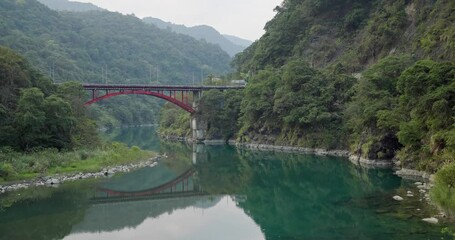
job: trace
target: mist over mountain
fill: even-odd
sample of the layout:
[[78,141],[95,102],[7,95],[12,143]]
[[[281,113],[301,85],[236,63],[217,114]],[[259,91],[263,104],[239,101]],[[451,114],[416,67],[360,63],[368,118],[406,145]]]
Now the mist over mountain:
[[211,26],[203,25],[188,27],[184,25],[180,25],[169,22],[166,22],[160,19],[151,17],[147,17],[142,20],[147,23],[152,24],[162,29],[167,29],[174,32],[187,35],[199,40],[202,39],[210,43],[216,44],[218,45],[231,56],[233,56],[238,53],[242,51],[252,43],[248,40],[242,39],[238,37],[226,35],[223,35]]
[[106,10],[95,5],[91,3],[85,3],[73,1],[63,0],[37,0],[41,3],[53,10],[60,11],[84,12],[87,11],[106,11]]
[[243,39],[239,37],[231,35],[225,34],[223,34],[224,37],[235,44],[246,48],[246,47],[250,46],[253,42],[249,40]]

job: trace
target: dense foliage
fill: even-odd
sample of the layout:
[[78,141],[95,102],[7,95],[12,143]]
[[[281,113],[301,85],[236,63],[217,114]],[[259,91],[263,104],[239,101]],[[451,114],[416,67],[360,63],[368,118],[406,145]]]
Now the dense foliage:
[[445,166],[441,169],[435,174],[435,186],[431,190],[431,196],[434,201],[453,217],[455,214],[455,163],[452,163]]
[[[249,48],[237,56],[233,63],[243,76],[247,75],[248,81],[241,104],[236,136],[239,141],[327,148],[345,148],[365,158],[390,160],[398,156],[403,167],[435,172],[445,163],[455,161],[454,131],[455,95],[454,75],[455,64],[443,60],[453,60],[454,47],[446,41],[453,37],[453,17],[447,9],[455,9],[453,2],[437,1],[431,9],[426,1],[339,1],[332,3],[323,0],[287,1],[276,9],[278,15],[266,25],[266,34]],[[216,117],[221,116],[222,108],[205,108]],[[430,35],[434,42],[429,46],[423,44]],[[324,44],[333,45],[335,49],[324,47]],[[358,42],[347,46],[347,42]],[[362,69],[362,73],[351,73]],[[218,99],[210,99],[215,104]],[[435,30],[428,31],[425,26]],[[419,60],[423,58],[434,60]]]
[[50,80],[29,66],[26,60],[8,49],[0,47],[0,84],[2,92],[0,102],[0,146],[10,146],[11,148],[29,151],[36,148],[46,148],[69,149],[83,145],[96,145],[98,141],[94,123],[86,117],[82,104],[84,92],[80,84],[68,83],[57,86],[52,85]]
[[247,85],[241,107],[240,140],[245,141],[256,141],[272,143],[287,144],[315,147],[342,148],[345,137],[342,120],[342,113],[344,105],[350,98],[349,90],[355,82],[354,78],[346,75],[319,71],[312,68],[302,60],[292,60],[280,69],[267,68],[258,72]]
[[178,107],[170,103],[165,103],[160,112],[159,133],[160,135],[168,138],[183,137],[187,137],[191,136],[190,122],[191,118],[190,114]]
[[[211,90],[203,93],[202,98],[198,100],[198,106],[196,114],[197,118],[206,123],[207,126],[206,139],[220,139],[227,140],[233,138],[238,130],[237,122],[240,114],[240,104],[244,92],[235,90],[227,91]],[[190,114],[169,103],[161,109],[159,134],[163,136],[170,137],[192,137],[191,135],[190,122],[191,118]]]
[[24,179],[35,177],[45,174],[80,171],[98,171],[105,166],[146,158],[151,156],[150,152],[140,150],[138,147],[129,148],[125,145],[117,143],[109,144],[100,144],[95,122],[87,117],[84,105],[86,93],[80,84],[75,82],[53,85],[51,80],[32,68],[29,63],[10,49],[0,47],[0,87],[1,91],[0,104],[0,182]]
[[[229,56],[218,47],[183,35],[172,33],[144,23],[134,16],[104,11],[99,13],[95,11],[78,13],[68,12],[56,12],[33,0],[16,1],[12,0],[6,0],[0,2],[0,44],[10,47],[26,57],[32,64],[45,73],[53,72],[53,78],[59,82],[69,80],[91,82],[122,82],[141,83],[155,81],[157,68],[159,73],[159,81],[165,83],[182,83],[191,79],[193,73],[199,73],[202,68],[205,72],[222,73],[229,70]],[[150,69],[152,69],[152,79],[150,79]],[[104,68],[104,77],[101,76]]]
[[336,148],[347,148],[363,157],[373,159],[392,159],[398,154],[403,166],[433,172],[446,162],[454,161],[453,129],[454,119],[454,66],[453,62],[455,50],[453,43],[455,32],[454,15],[455,5],[453,1],[389,1],[381,0],[369,1],[287,0],[274,10],[278,13],[265,27],[266,32],[260,40],[235,57],[233,64],[241,73],[249,75],[241,110],[239,140],[300,145],[311,147]]
[[[147,24],[134,16],[104,11],[78,12],[59,12],[53,11],[34,0],[17,1],[13,0],[0,1],[0,44],[11,48],[28,59],[33,66],[57,82],[75,81],[97,83],[145,83],[178,84],[191,82],[195,74],[220,74],[228,71],[230,58],[220,47],[179,34],[160,29],[152,25]],[[95,118],[100,126],[151,124],[158,122],[157,115],[159,103],[155,98],[138,96],[130,97],[124,96],[117,99],[109,99],[91,107],[90,115]]]
[[256,42],[242,53],[237,55],[232,64],[242,72],[255,72],[268,66],[279,67],[286,63],[292,56],[307,61],[311,66],[319,68],[332,67],[340,67],[347,72],[358,72],[390,54],[400,54],[412,53],[417,59],[429,57],[435,60],[454,60],[455,44],[454,46],[455,31],[454,18],[455,2],[449,0],[427,1],[412,0],[408,1],[402,0],[395,1],[381,0],[366,1],[360,0],[343,0],[339,1],[323,0],[285,0],[281,5],[275,9],[277,15],[265,25],[266,33]]
[[211,90],[204,93],[203,97],[199,100],[197,116],[198,115],[207,122],[207,139],[222,139],[227,140],[233,137],[237,131],[237,122],[240,112],[240,104],[244,92],[235,90],[225,91]]
[[420,61],[410,66],[410,57],[392,57],[384,59],[366,71],[355,87],[356,94],[346,111],[347,123],[351,130],[352,149],[365,156],[372,159],[388,159],[393,158],[398,150],[403,166],[420,169],[432,172],[436,170],[444,163],[454,161],[455,151],[454,139],[455,75],[455,64],[447,62],[439,63],[427,60]]

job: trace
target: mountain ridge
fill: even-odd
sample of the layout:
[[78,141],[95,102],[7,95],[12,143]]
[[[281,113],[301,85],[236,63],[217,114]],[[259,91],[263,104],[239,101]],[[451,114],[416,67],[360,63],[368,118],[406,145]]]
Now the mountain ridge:
[[160,19],[152,17],[146,17],[142,20],[149,24],[153,24],[158,27],[162,29],[167,29],[174,32],[182,34],[188,35],[196,39],[201,40],[202,39],[210,43],[217,44],[225,51],[231,56],[233,56],[242,51],[252,43],[248,40],[242,39],[238,37],[229,35],[224,35],[220,33],[214,28],[210,26],[206,25],[200,25],[189,27],[184,25],[176,24],[170,22],[166,22]]
[[75,12],[96,11],[108,11],[95,5],[91,3],[84,3],[75,1],[61,0],[37,0],[41,3],[53,10],[60,11],[71,11]]
[[189,80],[194,72],[198,72],[202,70],[206,73],[221,74],[229,70],[229,56],[217,46],[198,41],[190,37],[162,30],[152,25],[143,23],[140,19],[130,15],[124,15],[107,11],[69,12],[56,12],[33,0],[25,0],[24,4],[11,0],[0,1],[0,8],[3,12],[0,18],[0,44],[11,48],[24,56],[39,69],[45,73],[49,73],[51,67],[57,80],[93,81],[93,79],[101,80],[101,72],[107,72],[110,82],[156,80],[157,71],[160,81],[173,81],[178,84]]

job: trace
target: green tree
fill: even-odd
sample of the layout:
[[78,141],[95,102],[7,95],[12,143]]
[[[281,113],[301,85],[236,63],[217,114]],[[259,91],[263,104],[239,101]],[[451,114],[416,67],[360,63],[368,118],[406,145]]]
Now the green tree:
[[[453,138],[455,115],[455,64],[451,62],[446,62],[440,63],[428,60],[424,60],[418,62],[414,65],[402,73],[397,84],[397,88],[400,93],[399,106],[401,111],[404,115],[397,134],[400,142],[404,144],[403,156],[408,160],[407,163],[428,171],[435,171],[444,162],[450,162],[454,161]],[[432,161],[420,161],[426,158]]]
[[54,147],[59,149],[68,148],[72,148],[72,134],[74,133],[76,125],[76,119],[73,115],[72,109],[69,103],[65,101],[61,98],[55,95],[51,95],[44,100],[44,105],[46,121],[46,132],[49,137],[47,140],[49,147]]
[[31,150],[32,148],[41,146],[42,142],[46,142],[49,137],[45,132],[46,122],[46,115],[44,105],[44,95],[40,89],[35,88],[22,89],[20,96],[17,107],[15,121],[16,130],[19,135],[19,145],[21,149],[26,150]]

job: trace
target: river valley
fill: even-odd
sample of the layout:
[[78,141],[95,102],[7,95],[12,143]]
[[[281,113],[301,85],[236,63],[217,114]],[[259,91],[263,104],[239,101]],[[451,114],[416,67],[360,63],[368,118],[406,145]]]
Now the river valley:
[[[345,158],[287,153],[253,151],[225,145],[212,146],[196,145],[161,141],[157,138],[153,127],[116,129],[106,134],[106,138],[158,152],[165,156],[154,167],[146,167],[100,179],[93,179],[65,183],[57,187],[30,188],[0,195],[0,239],[204,239],[442,239],[451,239],[441,231],[449,225],[443,221],[437,224],[423,223],[422,218],[435,216],[439,212],[425,203],[424,196],[411,181],[402,179],[386,169],[367,169],[352,164]],[[398,194],[405,200],[397,201],[392,198]],[[413,193],[407,197],[408,190]]]

